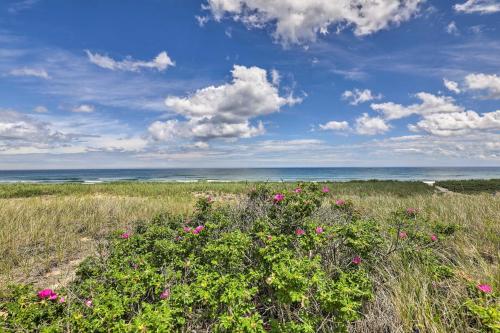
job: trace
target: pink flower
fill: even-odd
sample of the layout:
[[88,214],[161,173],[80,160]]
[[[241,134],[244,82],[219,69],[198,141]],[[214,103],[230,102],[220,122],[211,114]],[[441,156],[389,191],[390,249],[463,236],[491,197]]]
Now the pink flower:
[[165,289],[160,295],[160,299],[165,299],[169,298],[170,294],[170,290],[169,289]]
[[185,226],[184,228],[183,226],[183,231],[187,233],[191,232],[192,228]]
[[336,199],[336,204],[337,206],[341,206],[345,205],[345,200],[339,199],[337,201]]
[[89,307],[89,308],[93,306],[93,304],[92,300],[89,299],[84,302],[85,306]]
[[432,242],[433,241],[434,242],[438,240],[437,236],[434,234],[432,234],[430,238]]
[[315,229],[315,230],[317,234],[320,234],[324,232],[323,228],[319,226]]
[[294,189],[294,193],[301,193],[302,191],[302,189],[298,187]]
[[62,295],[59,299],[59,303],[65,303],[65,297],[62,297]]
[[407,208],[406,213],[411,216],[415,215],[417,213],[417,209],[415,208]]
[[400,233],[399,231],[399,237],[400,239],[404,239],[407,238],[407,233],[405,231],[401,231]]
[[57,299],[57,294],[51,289],[44,289],[38,292],[38,297],[41,299],[47,299],[52,300]]
[[299,228],[297,229],[296,229],[295,233],[297,236],[301,236],[305,234],[305,231],[303,229]]
[[122,239],[128,239],[130,237],[130,233],[126,232],[120,235],[121,240]]
[[330,189],[326,186],[325,185],[322,189],[322,192],[325,193],[329,193],[330,191]]
[[362,261],[361,257],[360,256],[356,256],[352,259],[352,263],[356,265],[359,265]]
[[280,201],[284,200],[285,196],[283,194],[279,193],[274,196],[274,201],[277,202],[282,202]]
[[479,284],[481,285],[477,285],[477,288],[481,291],[485,293],[491,293],[492,291],[492,287],[490,285],[486,284]]
[[198,234],[203,230],[204,230],[205,227],[201,225],[199,226],[198,226],[191,232],[194,234]]

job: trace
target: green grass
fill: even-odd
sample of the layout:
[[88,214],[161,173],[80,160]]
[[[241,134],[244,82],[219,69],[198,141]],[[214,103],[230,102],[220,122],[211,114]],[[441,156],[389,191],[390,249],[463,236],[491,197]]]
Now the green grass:
[[481,192],[494,194],[500,191],[500,179],[493,179],[489,180],[461,180],[439,181],[434,184],[454,192],[468,194],[483,193]]
[[[178,183],[132,182],[117,182],[102,184],[83,184],[79,183],[59,184],[0,184],[0,198],[22,198],[46,196],[91,195],[101,194],[107,195],[143,197],[162,197],[166,196],[173,197],[188,196],[196,192],[219,192],[237,194],[244,193],[258,184],[254,182],[225,182],[221,183],[213,182]],[[324,183],[331,186],[333,193],[341,195],[355,195],[366,196],[378,194],[391,194],[399,197],[403,197],[418,194],[429,194],[434,192],[432,188],[420,182],[381,181],[371,180],[369,181],[356,181],[329,183]],[[270,188],[280,188],[291,189],[296,185],[293,183],[267,183]]]

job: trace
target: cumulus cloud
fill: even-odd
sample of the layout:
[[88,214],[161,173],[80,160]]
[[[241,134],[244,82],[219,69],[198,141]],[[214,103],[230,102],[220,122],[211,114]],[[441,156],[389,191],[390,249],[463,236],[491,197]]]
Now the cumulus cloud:
[[428,115],[415,125],[409,125],[409,129],[412,131],[423,131],[440,136],[453,136],[462,135],[479,130],[500,130],[500,110],[493,112],[485,113],[481,115],[473,111],[467,111],[463,112],[434,114]]
[[469,14],[472,13],[489,14],[497,12],[500,12],[500,1],[496,0],[469,0],[464,3],[460,4],[455,4],[454,7],[455,11]]
[[86,104],[82,104],[80,105],[75,107],[70,111],[77,113],[89,113],[94,112],[95,109],[94,106]]
[[324,124],[320,124],[319,127],[322,130],[341,131],[349,130],[350,129],[349,124],[347,121],[330,121]]
[[153,60],[149,61],[138,61],[133,59],[129,57],[121,61],[115,60],[108,56],[96,53],[92,53],[88,50],[85,51],[88,57],[89,61],[102,68],[103,68],[115,71],[123,71],[138,72],[142,69],[154,69],[158,71],[165,71],[168,67],[175,66],[175,62],[168,56],[167,52],[164,51],[158,54]]
[[367,113],[363,113],[361,117],[357,118],[355,126],[356,133],[363,135],[373,135],[382,134],[388,131],[390,127],[385,121],[385,120],[379,117],[370,117]]
[[391,102],[376,104],[371,104],[371,108],[376,111],[382,113],[385,119],[392,120],[407,117],[413,114],[426,115],[437,113],[451,113],[465,111],[462,107],[455,105],[455,101],[452,97],[442,96],[438,96],[424,92],[416,93],[416,97],[420,99],[422,103],[405,106]]
[[38,146],[51,144],[52,145],[56,144],[57,145],[65,143],[72,140],[75,137],[63,133],[59,131],[52,129],[49,123],[43,122],[15,111],[11,110],[0,109],[0,150],[4,150],[7,148],[31,145],[38,145]]
[[374,100],[377,100],[382,98],[382,94],[375,95],[370,91],[372,90],[367,89],[363,90],[355,89],[351,91],[349,90],[345,91],[342,95],[342,99],[349,101],[349,104],[353,105],[357,105],[363,103]]
[[465,77],[465,83],[468,90],[480,90],[487,91],[488,95],[486,97],[494,99],[500,99],[500,76],[494,75],[490,75],[479,73],[481,74],[470,74]]
[[215,20],[220,21],[225,17],[229,17],[236,21],[243,22],[248,28],[263,28],[270,24],[274,25],[274,38],[284,44],[309,42],[315,40],[318,34],[327,34],[332,26],[341,29],[347,26],[353,26],[355,34],[359,36],[368,35],[393,25],[397,25],[408,20],[419,10],[419,6],[425,0],[378,0],[374,1],[356,0],[340,0],[336,1],[326,0],[305,1],[301,0],[208,0],[204,8],[210,10]]
[[50,79],[50,77],[46,70],[42,69],[33,68],[27,67],[24,67],[20,68],[12,69],[9,74],[12,76],[25,77],[35,77],[45,79]]
[[198,90],[192,95],[185,97],[170,96],[164,101],[167,107],[186,119],[182,121],[175,119],[163,122],[157,121],[149,127],[150,134],[156,140],[172,140],[176,138],[192,138],[198,141],[205,141],[217,138],[228,138],[228,139],[253,137],[264,133],[264,126],[260,121],[256,126],[251,124],[251,119],[280,111],[283,106],[290,106],[301,102],[301,98],[296,98],[292,95],[280,96],[275,76],[271,74],[271,82],[269,80],[267,71],[258,67],[248,67],[235,65],[232,71],[232,82],[217,86],[211,86]]
[[444,86],[449,90],[455,93],[459,94],[461,91],[457,82],[449,80],[445,78],[444,77],[443,82]]

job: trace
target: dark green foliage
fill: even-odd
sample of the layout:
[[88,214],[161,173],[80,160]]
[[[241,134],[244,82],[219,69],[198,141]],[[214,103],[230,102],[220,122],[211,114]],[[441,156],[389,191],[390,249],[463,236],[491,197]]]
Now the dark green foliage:
[[500,179],[492,179],[488,180],[461,180],[439,181],[434,184],[436,185],[445,188],[453,192],[469,194],[474,194],[483,192],[495,194],[496,192],[500,192]]

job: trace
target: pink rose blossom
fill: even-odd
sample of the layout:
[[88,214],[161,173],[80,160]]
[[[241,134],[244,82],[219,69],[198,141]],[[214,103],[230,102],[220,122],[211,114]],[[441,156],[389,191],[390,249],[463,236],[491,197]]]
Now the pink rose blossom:
[[160,295],[160,299],[165,299],[169,298],[170,294],[170,290],[169,289],[165,289]]
[[274,201],[276,202],[280,202],[284,200],[285,196],[283,194],[279,193],[274,196]]
[[302,191],[302,189],[298,187],[294,189],[294,193],[301,193]]
[[325,186],[322,188],[322,192],[325,193],[329,193],[330,191],[329,187]]
[[406,213],[409,215],[415,215],[417,213],[417,209],[415,208],[407,208]]
[[360,256],[356,256],[352,259],[352,263],[356,265],[359,265],[362,261],[361,257]]
[[65,297],[62,297],[62,295],[59,299],[59,303],[65,303]]
[[93,306],[93,304],[92,300],[89,299],[84,302],[85,306],[89,307],[89,308]]
[[491,293],[492,291],[492,287],[490,285],[486,284],[479,284],[481,285],[477,285],[477,288],[481,291],[485,293]]
[[301,236],[305,234],[305,231],[303,229],[299,228],[295,230],[295,232],[297,236]]
[[57,299],[57,294],[51,289],[44,289],[38,292],[38,297],[41,299],[47,299],[52,300]]
[[127,232],[120,235],[121,240],[122,239],[128,239],[130,237],[130,233]]
[[205,227],[201,225],[199,226],[198,226],[191,232],[194,234],[198,234],[203,230],[204,230]]
[[318,226],[315,230],[317,234],[322,234],[324,231],[322,227]]
[[404,239],[407,238],[407,233],[405,231],[401,231],[400,233],[399,231],[399,237],[400,239]]
[[434,242],[438,240],[437,236],[434,234],[432,234],[430,238],[432,242],[433,241]]
[[187,233],[191,232],[192,228],[185,226],[184,228],[183,226],[183,231]]
[[339,199],[337,200],[336,201],[336,205],[341,206],[345,205],[345,200]]

